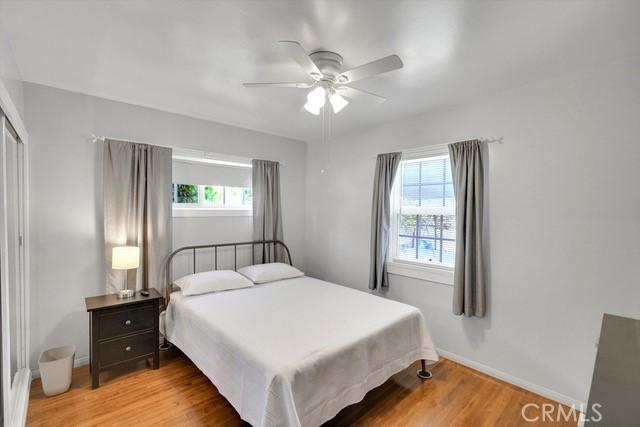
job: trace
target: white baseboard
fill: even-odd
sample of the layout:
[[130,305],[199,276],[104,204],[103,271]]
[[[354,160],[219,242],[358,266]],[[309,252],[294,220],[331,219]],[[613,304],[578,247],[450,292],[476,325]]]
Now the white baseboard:
[[549,389],[514,376],[504,372],[490,367],[442,349],[437,349],[438,354],[455,362],[481,372],[529,391],[544,397],[550,399],[568,406],[574,407],[579,410],[587,405],[578,400]]
[[15,387],[15,399],[11,413],[11,419],[7,424],[8,426],[15,427],[24,427],[26,424],[26,420],[28,408],[31,379],[31,371],[27,368],[23,368],[15,376],[13,387]]
[[[74,367],[77,367],[89,364],[89,357],[87,354],[86,356],[76,357],[74,361]],[[32,371],[32,375],[33,379],[39,378],[40,374],[39,369],[35,369]]]

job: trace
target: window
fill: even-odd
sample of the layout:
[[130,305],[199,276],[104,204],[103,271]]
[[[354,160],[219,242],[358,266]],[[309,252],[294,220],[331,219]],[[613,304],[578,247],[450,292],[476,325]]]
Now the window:
[[[392,263],[399,265],[403,263],[416,267],[433,267],[450,270],[454,266],[456,245],[455,236],[455,200],[452,181],[450,163],[448,154],[439,154],[401,161],[393,192],[392,229],[390,256]],[[398,269],[390,268],[390,272],[399,274]]]
[[252,206],[252,187],[239,187],[212,185],[203,185],[174,183],[172,186],[172,197],[174,208],[183,209],[220,209],[251,210]]
[[232,156],[185,149],[177,149],[173,151],[172,176],[173,217],[229,216],[252,216],[252,173],[251,160],[243,158]]

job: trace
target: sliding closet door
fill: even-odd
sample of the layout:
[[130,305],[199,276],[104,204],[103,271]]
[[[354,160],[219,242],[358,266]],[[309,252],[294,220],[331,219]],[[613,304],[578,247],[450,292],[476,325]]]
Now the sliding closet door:
[[24,147],[4,117],[2,117],[2,157],[0,175],[2,194],[2,209],[0,209],[0,265],[2,328],[2,402],[5,425],[12,416],[12,411],[15,407],[15,386],[19,371],[26,367],[26,354],[24,354],[24,284],[25,264],[23,238],[24,234],[24,199],[23,194],[24,178]]

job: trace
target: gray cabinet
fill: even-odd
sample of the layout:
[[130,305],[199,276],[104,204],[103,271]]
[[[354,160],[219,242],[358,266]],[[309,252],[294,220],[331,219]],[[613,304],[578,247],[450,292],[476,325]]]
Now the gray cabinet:
[[612,426],[640,426],[640,320],[607,314],[604,314],[590,392],[585,425]]

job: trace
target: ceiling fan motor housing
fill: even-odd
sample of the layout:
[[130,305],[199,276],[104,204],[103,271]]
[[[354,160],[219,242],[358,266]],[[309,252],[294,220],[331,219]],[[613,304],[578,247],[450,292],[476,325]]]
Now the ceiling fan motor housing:
[[343,60],[342,56],[334,52],[328,51],[317,51],[310,54],[309,56],[323,75],[318,77],[320,81],[324,80],[332,83],[336,83],[342,67]]

